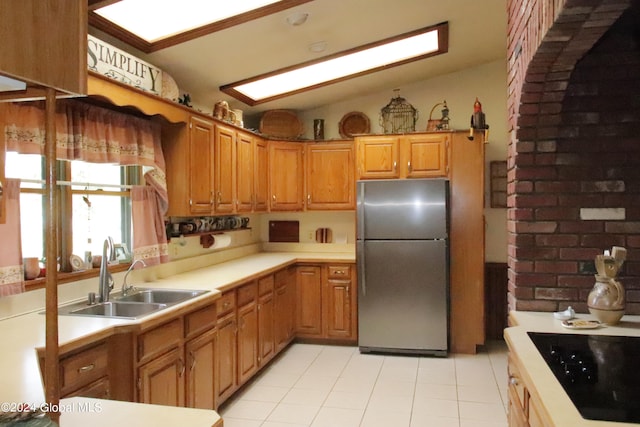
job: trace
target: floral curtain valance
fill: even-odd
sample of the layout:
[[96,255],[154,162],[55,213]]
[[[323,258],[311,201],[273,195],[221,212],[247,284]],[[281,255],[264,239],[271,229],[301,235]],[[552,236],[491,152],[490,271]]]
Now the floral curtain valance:
[[[157,166],[164,170],[164,162],[160,145],[160,129],[158,124],[150,120],[114,111],[79,101],[65,99],[56,101],[56,132],[57,158],[63,160],[79,160],[96,163],[117,163],[123,165],[134,165]],[[7,150],[27,154],[43,154],[45,139],[45,110],[43,101],[10,104],[7,109],[6,127],[5,131]]]

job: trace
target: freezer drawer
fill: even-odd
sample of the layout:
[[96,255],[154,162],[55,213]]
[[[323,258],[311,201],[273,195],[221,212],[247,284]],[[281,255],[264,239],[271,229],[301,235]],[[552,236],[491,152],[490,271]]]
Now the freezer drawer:
[[359,241],[357,257],[359,270],[359,345],[362,350],[437,353],[447,352],[448,346],[448,267],[447,240],[395,241],[374,240],[376,241]]

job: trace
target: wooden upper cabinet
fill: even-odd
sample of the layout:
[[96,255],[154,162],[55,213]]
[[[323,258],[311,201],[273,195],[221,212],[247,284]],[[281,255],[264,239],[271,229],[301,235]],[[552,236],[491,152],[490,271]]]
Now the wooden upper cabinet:
[[302,210],[304,206],[304,170],[303,155],[304,145],[300,143],[291,142],[269,141],[269,147],[270,205],[271,211],[291,211]]
[[400,140],[400,136],[377,136],[373,137],[360,137],[356,139],[358,154],[358,174],[360,179],[386,179],[399,178],[400,174],[398,168],[400,159],[399,154]]
[[210,214],[213,212],[214,192],[213,159],[214,161],[213,142],[214,127],[213,123],[192,116],[190,120],[189,139],[189,168],[186,175],[174,176],[174,179],[187,179],[189,182],[189,212],[193,214]]
[[426,133],[421,134],[386,136],[360,137],[356,139],[358,158],[358,175],[360,179],[426,178],[435,177],[446,177],[448,173],[448,157],[450,133]]
[[355,197],[354,148],[353,143],[319,143],[306,145],[306,167],[307,209],[312,210],[322,209],[327,210],[355,209]]
[[231,213],[235,211],[235,207],[236,193],[235,189],[236,179],[236,133],[234,129],[229,127],[217,124],[215,127],[215,213]]
[[264,212],[268,210],[268,146],[266,141],[256,136],[242,132],[238,132],[236,142],[236,158],[237,162],[236,173],[236,212]]
[[266,212],[268,209],[269,185],[268,187],[269,174],[268,151],[268,146],[267,141],[255,136],[254,141],[254,212]]
[[237,199],[236,208],[236,212],[250,212],[253,210],[254,192],[254,153],[254,138],[249,134],[238,132],[236,142],[236,158],[237,162],[236,177],[236,195]]
[[403,161],[403,169],[402,171],[407,178],[418,178],[441,177],[446,176],[448,171],[447,160],[450,134],[421,134],[419,135],[411,135],[404,138],[406,148],[402,151],[405,155]]
[[15,0],[11,1],[0,1],[0,40],[2,40],[2,53],[0,57],[0,74],[26,82],[28,86],[26,91],[6,92],[0,96],[2,100],[44,97],[43,87],[50,87],[68,95],[83,95],[87,93],[87,28],[88,4],[86,0]]

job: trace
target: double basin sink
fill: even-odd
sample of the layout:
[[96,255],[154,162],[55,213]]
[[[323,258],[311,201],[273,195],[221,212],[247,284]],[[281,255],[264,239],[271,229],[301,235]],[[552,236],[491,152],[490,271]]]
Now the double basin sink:
[[136,288],[123,295],[121,292],[110,294],[110,301],[101,303],[89,304],[87,300],[59,307],[59,314],[64,315],[87,316],[111,318],[119,318],[136,319],[156,312],[164,309],[170,306],[183,302],[209,292],[205,290],[156,289],[153,288]]

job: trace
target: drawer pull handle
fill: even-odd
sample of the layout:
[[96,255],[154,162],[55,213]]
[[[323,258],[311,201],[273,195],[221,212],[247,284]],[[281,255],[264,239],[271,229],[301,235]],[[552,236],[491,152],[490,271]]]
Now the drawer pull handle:
[[93,364],[88,364],[90,365],[83,366],[78,369],[78,372],[81,373],[92,371],[95,367],[95,365]]
[[337,270],[336,269],[335,274],[339,275],[343,275],[346,273],[342,270]]

